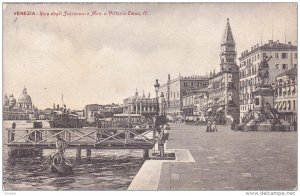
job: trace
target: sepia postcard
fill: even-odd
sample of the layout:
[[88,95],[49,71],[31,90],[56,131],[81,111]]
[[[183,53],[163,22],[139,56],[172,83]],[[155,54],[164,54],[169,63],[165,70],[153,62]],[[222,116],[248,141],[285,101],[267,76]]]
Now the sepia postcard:
[[247,195],[294,195],[298,189],[297,85],[298,81],[297,28],[298,6],[297,2],[279,3],[148,3],[2,3],[3,30],[2,153],[2,190],[12,195],[17,191],[183,191],[245,191]]

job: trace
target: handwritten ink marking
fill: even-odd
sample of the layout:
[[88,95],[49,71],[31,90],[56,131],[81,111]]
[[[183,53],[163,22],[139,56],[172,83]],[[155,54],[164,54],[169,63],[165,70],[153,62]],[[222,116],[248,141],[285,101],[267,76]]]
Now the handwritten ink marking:
[[51,13],[40,11],[40,16],[49,16],[50,14]]
[[91,16],[95,16],[93,15],[97,16],[101,16],[102,14],[102,13],[97,11],[93,11],[91,15]]
[[141,13],[139,12],[128,11],[128,15],[133,16],[141,16]]
[[27,16],[36,15],[38,14],[33,11],[18,11],[13,13],[15,14],[13,15],[22,16]]
[[62,11],[57,12],[53,11],[51,14],[51,16],[62,16]]
[[127,15],[127,13],[125,12],[111,11],[110,12],[109,10],[108,15],[114,15],[112,16],[119,15]]

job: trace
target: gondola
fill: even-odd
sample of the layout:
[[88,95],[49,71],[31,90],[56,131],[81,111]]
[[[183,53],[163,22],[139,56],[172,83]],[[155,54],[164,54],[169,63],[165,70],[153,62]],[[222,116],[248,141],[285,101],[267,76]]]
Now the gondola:
[[68,174],[73,172],[73,168],[77,165],[74,163],[73,163],[70,161],[64,158],[62,162],[63,163],[57,163],[59,162],[58,160],[58,156],[53,156],[53,157],[50,155],[51,166],[50,167],[51,171],[56,173],[63,174]]

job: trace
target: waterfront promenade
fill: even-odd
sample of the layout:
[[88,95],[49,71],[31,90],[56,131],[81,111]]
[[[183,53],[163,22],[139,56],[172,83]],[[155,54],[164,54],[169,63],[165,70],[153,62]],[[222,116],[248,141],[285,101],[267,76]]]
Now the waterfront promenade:
[[[297,132],[237,132],[230,130],[230,126],[218,126],[219,132],[205,132],[205,126],[191,126],[179,124],[172,124],[169,137],[167,144],[167,149],[188,149],[195,161],[187,162],[176,162],[161,161],[161,172],[155,172],[160,176],[155,180],[151,180],[158,185],[151,185],[150,190],[156,189],[157,190],[294,190],[297,186]],[[147,171],[139,178],[139,173],[143,173],[143,166],[134,181],[141,180],[138,184],[143,184],[143,179],[150,181],[147,177]],[[155,160],[149,160],[144,163],[149,165]],[[128,190],[136,190],[131,185]],[[147,189],[147,186],[141,189]],[[137,185],[136,189],[140,188]]]

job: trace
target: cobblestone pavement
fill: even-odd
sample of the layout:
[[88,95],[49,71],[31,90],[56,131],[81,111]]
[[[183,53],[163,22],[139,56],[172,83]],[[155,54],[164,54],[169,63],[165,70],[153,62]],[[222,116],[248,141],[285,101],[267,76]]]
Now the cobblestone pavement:
[[205,132],[205,126],[193,126],[177,124],[173,124],[169,133],[169,139],[167,145],[167,149],[189,149],[196,162],[194,163],[163,163],[163,166],[160,180],[158,190],[293,190],[297,185],[297,132],[237,132],[230,130],[230,126],[218,126],[219,132]]

